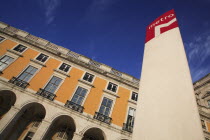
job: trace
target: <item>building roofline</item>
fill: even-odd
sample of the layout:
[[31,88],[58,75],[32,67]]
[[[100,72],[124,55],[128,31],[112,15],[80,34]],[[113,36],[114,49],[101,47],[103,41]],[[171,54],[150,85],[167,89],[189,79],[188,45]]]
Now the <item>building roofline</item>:
[[198,82],[209,76],[210,76],[210,73],[208,73],[208,74],[198,80],[193,83],[194,86],[197,82]]
[[140,80],[130,75],[119,71],[107,65],[93,60],[85,56],[74,52],[68,49],[61,46],[59,46],[47,40],[40,38],[28,33],[28,32],[15,28],[5,23],[0,21],[0,32],[1,32],[18,39],[37,47],[54,54],[55,55],[59,55],[60,57],[77,64],[83,65],[82,66],[90,69],[104,75],[117,81],[121,82],[130,86],[134,88],[138,89]]

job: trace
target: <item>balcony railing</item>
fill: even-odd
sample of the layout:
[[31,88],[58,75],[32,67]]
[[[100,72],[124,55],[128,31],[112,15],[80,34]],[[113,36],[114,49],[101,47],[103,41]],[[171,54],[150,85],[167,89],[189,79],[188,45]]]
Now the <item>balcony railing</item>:
[[30,84],[26,82],[15,77],[11,77],[13,78],[9,80],[9,82],[18,86],[25,89],[25,88]]
[[38,92],[35,94],[37,94],[52,101],[53,101],[56,96],[56,95],[52,93],[40,88]]
[[66,104],[64,106],[73,110],[77,111],[81,113],[83,113],[83,111],[84,107],[75,103],[71,101],[67,100]]
[[98,112],[95,112],[94,119],[96,119],[105,123],[110,124],[112,120],[113,119],[109,117],[102,114]]
[[123,128],[122,129],[131,133],[133,132],[133,126],[130,125],[126,123],[123,123]]

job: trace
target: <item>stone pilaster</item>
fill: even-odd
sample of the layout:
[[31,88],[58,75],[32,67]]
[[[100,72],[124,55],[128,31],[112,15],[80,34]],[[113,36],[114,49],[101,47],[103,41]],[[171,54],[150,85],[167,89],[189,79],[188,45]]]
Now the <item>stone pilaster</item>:
[[73,139],[71,140],[82,140],[82,135],[78,134],[79,133],[74,133]]
[[9,124],[15,117],[20,110],[21,109],[16,108],[12,106],[10,110],[6,113],[0,121],[0,138],[1,140],[4,136],[3,132],[5,129]]
[[41,124],[34,135],[32,139],[33,140],[42,140],[48,129],[51,123],[45,120],[44,121],[43,119]]

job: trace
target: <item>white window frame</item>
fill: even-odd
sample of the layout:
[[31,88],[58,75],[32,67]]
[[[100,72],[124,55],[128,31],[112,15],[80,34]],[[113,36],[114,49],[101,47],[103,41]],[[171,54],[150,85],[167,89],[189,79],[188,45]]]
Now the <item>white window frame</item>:
[[89,94],[89,92],[90,90],[81,86],[77,85],[77,87],[75,88],[73,93],[69,101],[73,101],[72,100],[76,92],[79,87],[83,88],[87,90],[87,92],[83,100],[84,101],[82,101],[80,106],[84,106],[85,100],[86,102],[87,97]]
[[[139,98],[139,92],[133,91],[131,91],[130,93],[129,102],[133,102],[135,104],[138,102]],[[134,93],[132,92],[137,93],[138,97],[137,101],[133,100],[132,99],[132,93]]]
[[104,98],[105,97],[112,100],[113,101],[112,104],[108,118],[109,117],[113,116],[112,115],[113,110],[115,105],[116,99],[117,98],[109,94],[105,93],[106,94],[103,94],[100,100],[99,106],[98,107],[97,112],[99,112],[102,102]]
[[[136,110],[136,105],[132,103],[128,103],[127,110],[126,110],[126,115],[124,121],[125,124],[127,122],[127,118],[128,118],[128,112],[129,112],[129,108],[134,108],[135,110],[138,111]],[[135,114],[135,118],[136,118],[136,114]],[[136,112],[135,113],[136,113]]]
[[4,39],[0,41],[1,44],[3,42],[7,39],[5,37],[1,36],[0,37],[4,38]]
[[[117,94],[119,89],[119,85],[117,84],[115,83],[117,82],[107,81],[106,88],[106,89],[104,90],[109,91],[113,93]],[[117,85],[117,87],[116,92],[114,92],[111,90],[109,90],[107,89],[109,85],[109,83],[113,83],[113,84]]]
[[74,90],[74,91],[70,98],[69,97],[69,101],[71,101],[79,86],[80,87],[81,87],[87,90],[86,96],[84,98],[81,104],[81,106],[84,106],[84,104],[89,94],[91,89],[90,86],[86,85],[87,84],[81,83],[79,82]]
[[5,54],[0,57],[0,59],[7,55],[8,56],[13,58],[13,61],[11,63],[1,70],[2,72],[7,68],[15,61],[17,60],[18,56],[13,54],[14,53],[8,52],[5,53]]
[[210,99],[207,99],[207,107],[210,108]]
[[[202,121],[204,121],[204,122],[205,130],[209,129],[207,127],[206,121],[203,119],[201,119],[201,125],[202,125]],[[203,126],[202,127],[202,129],[204,129]]]
[[[72,66],[71,65],[65,62],[61,62],[56,70],[57,70],[61,72],[69,74],[70,70],[71,72]],[[68,71],[66,72],[64,71],[59,69],[62,65],[64,63],[70,66]]]
[[29,63],[16,77],[17,78],[30,66],[32,66],[36,68],[37,68],[37,70],[33,75],[27,82],[28,83],[32,80],[35,75],[39,72],[41,68],[36,65],[32,64],[34,63]]
[[[65,74],[69,74],[70,70],[71,72],[72,66],[73,65],[69,65],[71,64],[65,62],[61,62],[57,68],[55,70],[60,72],[64,74],[65,72]],[[66,72],[59,69],[63,63],[64,63],[70,66],[69,70]]]
[[[38,55],[37,54],[33,60],[34,61],[35,61],[42,64],[47,64],[45,63],[49,60],[50,56],[48,55],[45,54],[47,53],[43,53],[42,52],[38,53]],[[38,56],[42,54],[44,54],[44,55],[48,56],[48,57],[45,62],[42,62],[38,60],[37,59]]]
[[[93,84],[93,83],[95,79],[96,75],[95,75],[90,72],[85,71],[82,76],[81,80],[82,80],[91,84]],[[88,73],[92,75],[93,75],[93,77],[92,82],[87,81],[83,79],[86,73]]]
[[[19,54],[23,54],[28,48],[28,47],[19,43],[19,44],[16,45],[10,50],[14,51]],[[26,47],[26,49],[22,52],[15,51],[14,48],[18,46],[19,45],[21,45]]]
[[42,89],[45,90],[46,87],[52,78],[54,76],[55,76],[62,79],[61,83],[59,85],[55,91],[53,92],[55,93],[51,93],[55,95],[56,95],[57,91],[58,91],[65,80],[66,76],[64,79],[64,76],[60,74],[56,73],[53,73],[50,77],[46,83],[43,87]]

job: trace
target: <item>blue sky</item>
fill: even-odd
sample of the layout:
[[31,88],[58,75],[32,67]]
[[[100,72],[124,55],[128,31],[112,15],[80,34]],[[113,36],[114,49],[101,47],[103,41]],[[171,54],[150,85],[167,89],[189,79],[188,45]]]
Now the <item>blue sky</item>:
[[86,56],[94,60],[108,65],[118,70],[129,74],[137,78],[140,77],[143,55],[146,26],[152,22],[155,18],[172,9],[175,9],[189,63],[193,81],[195,81],[209,73],[210,73],[210,0],[173,0],[169,1],[165,0],[156,1],[148,0],[11,0],[9,1],[1,1],[0,12],[0,20],[15,27],[26,31],[34,35],[48,40],[54,43]]

